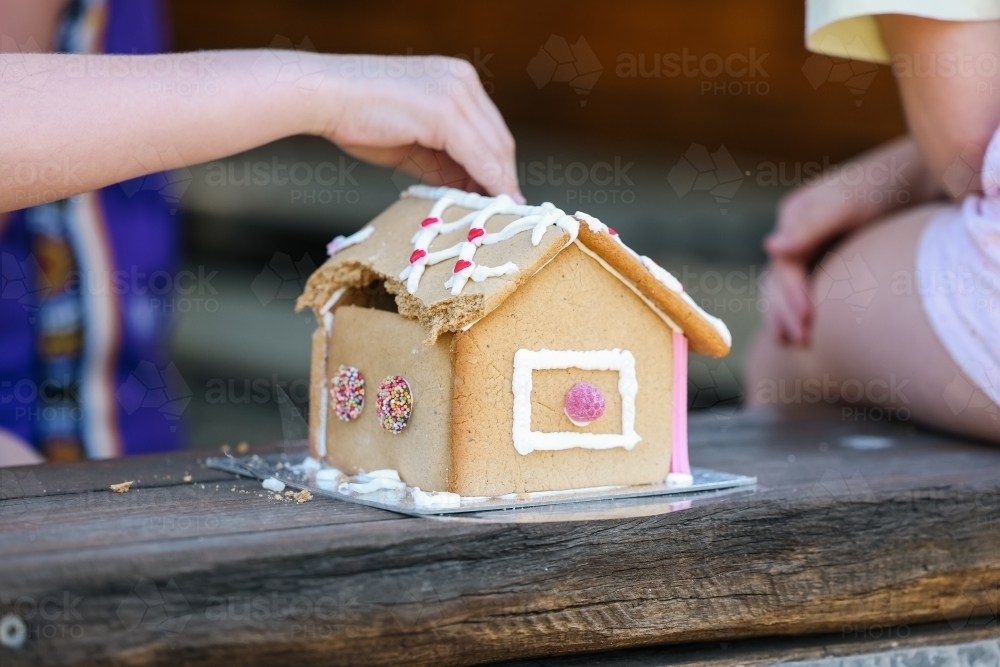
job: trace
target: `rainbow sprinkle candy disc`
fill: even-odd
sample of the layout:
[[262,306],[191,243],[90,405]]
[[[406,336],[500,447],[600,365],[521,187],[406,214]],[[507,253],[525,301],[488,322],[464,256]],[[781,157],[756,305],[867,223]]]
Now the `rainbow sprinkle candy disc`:
[[358,368],[341,364],[331,380],[330,391],[334,406],[334,412],[338,418],[344,421],[351,421],[357,419],[363,410],[365,397],[365,379]]
[[377,414],[382,427],[394,434],[400,433],[406,426],[411,415],[413,402],[410,388],[405,379],[400,376],[389,376],[380,383],[377,394]]

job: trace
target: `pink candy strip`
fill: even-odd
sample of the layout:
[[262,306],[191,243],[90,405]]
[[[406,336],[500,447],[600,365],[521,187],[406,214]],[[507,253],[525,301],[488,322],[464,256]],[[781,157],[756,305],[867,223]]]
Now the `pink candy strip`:
[[672,452],[670,472],[690,474],[690,466],[688,456],[687,407],[687,394],[688,342],[683,333],[674,331],[673,336],[673,385]]

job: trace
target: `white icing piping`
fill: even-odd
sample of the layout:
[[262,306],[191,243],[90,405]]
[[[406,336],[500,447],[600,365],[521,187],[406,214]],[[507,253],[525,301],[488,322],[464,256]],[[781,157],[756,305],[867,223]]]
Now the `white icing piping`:
[[[623,242],[617,233],[598,219],[581,211],[570,217],[550,203],[539,206],[519,205],[507,196],[488,197],[451,188],[414,185],[402,195],[436,200],[424,222],[435,220],[416,232],[410,241],[414,246],[411,262],[400,274],[400,279],[407,280],[407,291],[413,295],[418,288],[420,278],[427,266],[458,257],[454,273],[445,284],[457,296],[469,280],[480,282],[488,278],[515,273],[519,268],[510,262],[500,267],[479,267],[473,260],[476,249],[482,245],[491,245],[506,240],[523,231],[532,230],[532,244],[537,246],[548,227],[557,226],[570,233],[570,243],[576,240],[581,221],[595,233],[606,233],[640,263],[657,281],[676,294],[715,330],[729,347],[732,343],[731,332],[722,320],[707,313],[694,301],[675,277],[648,257],[637,253]],[[641,297],[646,305],[650,307],[675,330],[682,330],[634,286],[594,252],[578,244],[589,255]],[[430,243],[439,235],[451,232],[469,225],[471,238],[440,251],[429,252]],[[483,227],[492,215],[521,215],[497,233],[486,233]],[[473,210],[455,222],[443,223],[440,217],[450,205]]]
[[[325,316],[330,313],[334,305],[341,299],[347,288],[345,287],[340,287],[333,292],[330,298],[321,308],[319,312],[321,316]],[[331,330],[327,327],[327,334]]]
[[462,498],[459,494],[445,491],[436,491],[426,492],[419,489],[419,487],[413,487],[410,492],[413,502],[416,507],[442,508],[451,508],[460,507]]
[[354,233],[348,236],[339,235],[332,240],[327,246],[327,250],[328,256],[332,256],[348,247],[355,245],[364,241],[371,237],[374,233],[375,229],[370,224],[366,226]]
[[[575,217],[586,224],[593,233],[606,233],[631,255],[640,262],[653,277],[665,287],[679,296],[702,318],[716,331],[730,348],[732,344],[731,332],[722,320],[707,313],[686,292],[679,280],[647,256],[638,254],[623,242],[618,234],[598,219],[585,213],[577,211]],[[578,244],[586,252],[600,261],[603,266],[628,285],[638,294],[638,290],[612,268],[595,253],[586,248],[582,244]],[[644,298],[645,302],[652,307],[648,299]],[[676,325],[672,325],[675,330],[680,330]],[[653,307],[655,311],[660,312],[658,308]]]
[[[479,246],[497,244],[530,229],[532,245],[538,246],[548,227],[556,226],[570,233],[570,243],[577,238],[579,222],[550,203],[539,206],[518,205],[507,195],[490,198],[449,188],[432,188],[425,186],[411,186],[403,196],[415,196],[436,200],[421,227],[411,239],[414,249],[410,257],[410,264],[400,273],[399,278],[406,281],[407,290],[411,295],[416,292],[426,267],[457,257],[452,275],[445,283],[453,295],[459,295],[468,281],[481,282],[489,278],[516,273],[519,269],[515,263],[508,262],[498,267],[478,266],[473,259]],[[437,236],[457,230],[467,225],[469,229],[467,239],[443,250],[430,252],[430,245]],[[488,233],[484,228],[487,221],[494,215],[521,215],[498,232]],[[454,222],[446,223],[440,218],[449,206],[473,209],[471,213]]]
[[[325,458],[326,454],[326,436],[328,413],[328,405],[329,399],[327,395],[326,363],[327,353],[324,353],[324,371],[318,381],[320,386],[319,388],[320,396],[319,421],[318,429],[316,435],[316,452],[319,457]],[[327,341],[326,347],[328,352],[329,345]]]
[[400,478],[398,472],[392,469],[384,469],[365,473],[360,473],[348,481],[341,482],[338,486],[338,493],[352,492],[362,494],[380,490],[394,490],[405,491],[407,486]]
[[401,480],[398,471],[391,469],[386,469],[350,476],[335,468],[323,468],[315,473],[316,482],[318,487],[353,497],[384,491],[395,492],[409,496],[415,507],[426,508],[451,508],[460,507],[462,498],[459,494],[445,491],[423,491],[418,487],[411,487]]
[[321,458],[326,456],[326,431],[327,427],[329,395],[327,389],[327,380],[330,340],[334,318],[332,311],[333,306],[341,299],[347,288],[342,287],[337,289],[319,311],[322,319],[325,332],[323,358],[323,370],[318,381],[320,385],[319,425],[316,437],[316,447],[317,453]]
[[[618,447],[630,450],[642,439],[634,430],[636,412],[635,399],[638,388],[635,372],[635,358],[629,351],[615,348],[611,350],[579,351],[557,351],[545,349],[536,351],[521,349],[515,353],[512,386],[514,396],[513,419],[513,438],[515,450],[525,456],[535,450],[561,450],[570,448],[603,449]],[[618,388],[621,400],[622,433],[603,434],[572,432],[540,432],[531,430],[531,408],[532,374],[533,370],[563,369],[572,367],[587,370],[616,370],[619,374]]]

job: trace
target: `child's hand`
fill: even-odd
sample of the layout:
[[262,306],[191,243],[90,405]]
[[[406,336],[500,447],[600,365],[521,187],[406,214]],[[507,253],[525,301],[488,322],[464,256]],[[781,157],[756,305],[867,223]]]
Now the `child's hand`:
[[0,468],[14,466],[31,465],[44,462],[44,459],[29,445],[18,437],[0,427]]
[[326,116],[321,133],[352,155],[378,165],[401,168],[435,185],[443,184],[495,194],[506,193],[523,203],[517,180],[514,140],[498,110],[486,93],[474,67],[464,60],[442,57],[333,56],[329,72],[337,99],[333,106],[338,113]]
[[[416,173],[428,181],[508,195],[523,202],[517,182],[514,141],[496,107],[485,92],[472,65],[454,58],[329,55],[299,51],[249,50],[148,56],[39,54],[0,55],[0,121],[6,141],[0,143],[0,165],[12,172],[49,175],[0,189],[0,212],[87,192],[145,174],[215,160],[289,136],[308,133],[326,137],[359,158]],[[28,92],[20,80],[24,72],[46,72],[44,84]],[[70,165],[71,173],[52,176],[52,165]],[[161,91],[190,90],[191,94],[149,94],[153,84]],[[120,76],[83,76],[80,72],[120,71]],[[153,59],[160,74],[151,81]],[[3,67],[8,60],[17,66]]]
[[771,260],[769,275],[764,281],[769,305],[764,320],[778,343],[808,346],[814,306],[808,296],[808,281],[812,268],[832,244],[850,232],[869,223],[894,209],[930,200],[940,194],[935,182],[928,172],[912,140],[905,138],[890,142],[831,170],[815,182],[801,186],[788,193],[779,204],[775,231],[765,239],[764,246]]

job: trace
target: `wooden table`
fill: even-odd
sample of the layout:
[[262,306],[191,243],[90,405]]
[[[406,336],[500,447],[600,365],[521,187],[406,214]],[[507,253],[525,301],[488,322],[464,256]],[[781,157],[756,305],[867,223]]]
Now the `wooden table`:
[[[27,640],[19,651],[0,647],[0,665],[94,664],[184,665],[456,665],[536,658],[531,664],[651,664],[667,660],[694,665],[747,663],[995,637],[1000,573],[1000,448],[936,436],[905,425],[860,421],[832,410],[783,416],[767,412],[701,414],[691,421],[691,455],[694,465],[759,476],[757,490],[684,503],[621,506],[612,514],[595,506],[589,519],[556,515],[545,521],[521,521],[509,511],[495,520],[414,518],[321,497],[304,504],[273,500],[258,483],[204,468],[197,453],[0,470],[0,615],[15,613],[26,624]],[[111,493],[108,485],[135,479],[128,494]],[[550,656],[612,650],[600,657],[554,658]]]

